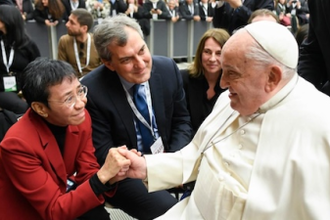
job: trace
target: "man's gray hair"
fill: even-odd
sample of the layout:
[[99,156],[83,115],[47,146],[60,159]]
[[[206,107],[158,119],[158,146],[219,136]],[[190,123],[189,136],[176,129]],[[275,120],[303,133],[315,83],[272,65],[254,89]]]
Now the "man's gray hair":
[[111,55],[112,55],[108,49],[108,46],[113,43],[119,46],[125,46],[127,42],[128,36],[125,30],[128,27],[133,29],[137,31],[143,39],[143,34],[140,26],[135,19],[130,18],[125,15],[118,15],[118,16],[106,18],[99,24],[94,28],[94,43],[97,51],[101,59],[107,60],[111,60]]

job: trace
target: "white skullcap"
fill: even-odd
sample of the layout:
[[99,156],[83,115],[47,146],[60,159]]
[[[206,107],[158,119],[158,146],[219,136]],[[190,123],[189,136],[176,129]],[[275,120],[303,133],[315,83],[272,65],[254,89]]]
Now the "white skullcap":
[[292,33],[284,26],[280,24],[274,22],[268,21],[259,21],[250,24],[244,27],[248,32],[262,47],[266,51],[274,58],[278,61],[286,66],[294,69],[297,65],[299,52],[297,43]]

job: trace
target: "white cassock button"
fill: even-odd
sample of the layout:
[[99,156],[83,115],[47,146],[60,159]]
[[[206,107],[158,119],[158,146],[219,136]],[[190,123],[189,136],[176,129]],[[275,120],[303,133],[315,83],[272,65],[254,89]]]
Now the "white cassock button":
[[240,134],[243,135],[245,134],[245,130],[241,129],[243,130],[240,130]]
[[218,175],[218,179],[221,181],[225,180],[224,179],[224,176],[222,175]]
[[238,149],[242,149],[243,147],[242,143],[241,145],[240,143],[238,146]]
[[228,162],[224,162],[224,165],[227,167],[229,167],[229,163]]

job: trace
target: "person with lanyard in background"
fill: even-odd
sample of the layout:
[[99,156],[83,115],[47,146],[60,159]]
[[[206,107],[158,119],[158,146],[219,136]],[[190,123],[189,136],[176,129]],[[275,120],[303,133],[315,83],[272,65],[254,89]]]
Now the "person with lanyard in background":
[[85,75],[100,65],[101,65],[101,61],[99,57],[95,48],[93,37],[92,33],[89,33],[94,24],[93,18],[92,14],[85,9],[80,8],[71,12],[69,19],[66,25],[69,34],[64,35],[59,39],[58,48],[58,59],[63,60],[71,64],[77,72],[79,77],[81,77]]
[[20,79],[24,68],[32,61],[40,56],[40,52],[36,44],[30,39],[26,33],[24,21],[19,10],[15,6],[7,5],[0,5],[0,44],[1,48],[0,59],[0,107],[11,111],[19,115],[24,113],[28,107],[27,103],[20,97],[21,83]]
[[[86,107],[92,118],[93,138],[96,156],[100,165],[104,163],[106,154],[112,147],[126,145],[128,149],[135,149],[140,151],[144,154],[168,153],[178,151],[191,140],[192,131],[189,113],[187,108],[181,75],[175,62],[170,58],[159,56],[152,56],[143,38],[143,33],[137,21],[124,15],[119,15],[106,19],[94,28],[94,42],[103,64],[84,77],[81,82],[90,88]],[[113,206],[121,209],[133,217],[140,219],[152,219],[164,213],[178,201],[166,190],[149,194],[141,180],[131,179],[126,179],[119,182],[115,197],[105,199]]]
[[233,34],[234,30],[242,27],[246,25],[253,11],[263,8],[268,9],[272,11],[274,10],[274,0],[219,0],[214,8],[213,25],[216,28],[222,28],[228,30],[229,34]]

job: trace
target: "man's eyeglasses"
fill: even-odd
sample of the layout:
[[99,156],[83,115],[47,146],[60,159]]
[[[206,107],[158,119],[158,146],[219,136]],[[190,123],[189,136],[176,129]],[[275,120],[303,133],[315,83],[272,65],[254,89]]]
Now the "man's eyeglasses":
[[48,100],[48,102],[57,102],[61,104],[63,104],[67,107],[70,108],[74,107],[76,103],[78,98],[81,100],[86,97],[88,90],[86,86],[83,85],[82,84],[78,90],[77,95],[71,95],[64,100],[65,101]]

